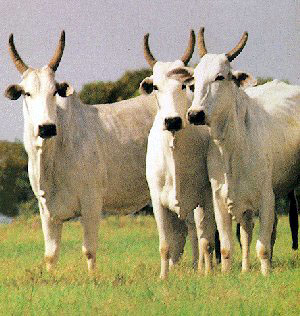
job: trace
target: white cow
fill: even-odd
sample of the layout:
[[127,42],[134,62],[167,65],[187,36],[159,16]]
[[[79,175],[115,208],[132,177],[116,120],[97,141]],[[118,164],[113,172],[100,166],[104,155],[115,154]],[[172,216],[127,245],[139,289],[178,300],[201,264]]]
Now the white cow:
[[261,262],[261,270],[264,275],[270,272],[271,237],[274,220],[274,209],[275,195],[287,194],[297,185],[300,173],[300,87],[286,84],[277,80],[255,88],[249,88],[246,93],[237,86],[233,77],[230,63],[241,51],[246,43],[248,34],[244,33],[242,38],[236,47],[227,54],[208,54],[205,47],[202,28],[199,33],[199,51],[202,58],[195,70],[193,75],[191,69],[186,69],[195,80],[195,91],[193,103],[189,111],[189,122],[196,124],[206,124],[210,126],[210,132],[212,141],[208,155],[208,167],[213,193],[215,215],[220,236],[222,260],[222,271],[229,271],[232,255],[232,238],[231,221],[233,217],[241,224],[243,255],[242,269],[246,272],[249,268],[249,248],[252,232],[252,212],[259,211],[260,225],[259,235],[256,247],[257,255]]
[[[191,31],[189,45],[183,57],[175,62],[161,62],[156,60],[151,53],[148,44],[149,33],[144,37],[144,50],[146,59],[153,69],[153,75],[144,79],[141,84],[140,89],[143,94],[155,94],[158,102],[158,111],[149,135],[146,162],[146,175],[150,190],[154,213],[159,233],[159,247],[161,259],[161,270],[160,277],[163,279],[167,277],[169,267],[179,260],[185,240],[186,230],[186,225],[193,225],[193,211],[196,207],[195,218],[199,243],[200,258],[198,267],[202,269],[203,260],[205,259],[205,272],[209,272],[211,268],[212,255],[216,227],[214,219],[211,190],[208,178],[206,160],[209,136],[207,127],[196,127],[188,124],[186,116],[191,100],[187,97],[190,93],[182,83],[177,80],[177,74],[173,70],[178,67],[182,67],[188,63],[194,50],[195,38],[194,32]],[[194,257],[194,265],[198,258]],[[193,249],[195,255],[198,249]]]
[[108,105],[84,105],[69,84],[55,82],[55,72],[62,57],[65,41],[65,35],[63,31],[55,55],[47,66],[39,69],[28,67],[21,59],[15,48],[12,34],[9,41],[9,49],[11,57],[22,77],[22,83],[9,86],[5,93],[7,97],[14,100],[23,95],[24,129],[24,143],[29,159],[28,165],[30,182],[39,204],[45,243],[45,259],[48,269],[52,269],[58,258],[63,221],[80,215],[84,231],[83,252],[87,257],[89,270],[93,270],[95,266],[98,231],[101,209],[126,212],[140,209],[150,201],[149,191],[145,175],[145,163],[147,139],[156,111],[156,98],[142,96]]

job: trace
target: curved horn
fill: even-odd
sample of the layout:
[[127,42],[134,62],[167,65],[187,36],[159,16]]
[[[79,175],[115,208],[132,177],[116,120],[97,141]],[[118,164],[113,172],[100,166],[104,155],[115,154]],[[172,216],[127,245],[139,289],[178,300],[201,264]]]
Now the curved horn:
[[181,58],[181,60],[186,66],[190,60],[192,56],[194,51],[195,41],[195,34],[193,30],[190,31],[190,36],[188,46],[184,54]]
[[13,34],[10,34],[9,39],[9,53],[11,57],[11,58],[15,65],[18,71],[22,74],[28,69],[28,67],[23,61],[17,51],[15,47],[13,38]]
[[61,36],[58,45],[54,54],[48,65],[54,71],[56,71],[58,67],[62,57],[65,45],[65,33],[64,29],[61,33]]
[[248,37],[248,33],[246,32],[244,32],[241,39],[238,44],[237,44],[235,48],[234,48],[229,52],[226,55],[229,61],[230,62],[240,54],[240,53],[243,49],[246,44]]
[[199,54],[201,58],[206,54],[207,54],[207,50],[205,46],[204,33],[204,29],[205,31],[204,27],[201,27],[198,34],[198,44]]
[[147,33],[144,37],[144,56],[146,60],[150,66],[152,69],[157,61],[153,56],[150,50],[148,42],[149,37],[149,33]]

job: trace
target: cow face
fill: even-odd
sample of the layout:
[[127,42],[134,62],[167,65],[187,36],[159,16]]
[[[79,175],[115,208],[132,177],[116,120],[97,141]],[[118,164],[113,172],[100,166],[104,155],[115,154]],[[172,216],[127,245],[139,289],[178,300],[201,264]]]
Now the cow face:
[[141,93],[146,94],[155,94],[159,108],[159,114],[162,120],[162,128],[171,132],[175,132],[185,127],[187,123],[185,118],[187,110],[192,98],[192,93],[191,88],[187,87],[183,82],[185,79],[177,74],[174,70],[180,67],[184,67],[184,63],[180,60],[173,62],[156,62],[153,68],[153,75],[143,80],[140,86]]
[[167,130],[173,133],[183,128],[186,124],[185,120],[188,103],[190,103],[192,98],[192,88],[188,88],[183,82],[182,75],[180,76],[173,70],[179,67],[183,67],[187,65],[191,58],[194,50],[195,42],[195,33],[191,29],[190,34],[189,42],[184,54],[180,59],[174,62],[160,62],[155,59],[150,50],[148,41],[149,37],[149,33],[144,36],[144,55],[146,60],[153,70],[153,75],[143,80],[140,86],[141,93],[146,94],[154,93],[157,99],[159,108],[158,115],[160,116],[162,124],[162,129]]
[[245,81],[243,76],[234,77],[231,71],[230,62],[236,58],[241,52],[246,44],[248,37],[248,33],[244,32],[239,42],[232,50],[225,54],[208,54],[205,44],[204,37],[204,28],[200,28],[198,35],[198,47],[201,60],[194,72],[195,89],[193,102],[188,112],[188,118],[191,124],[200,125],[206,124],[210,125],[212,121],[225,111],[228,111],[228,107],[232,104],[231,101],[234,97],[235,89],[230,89],[235,85],[241,86],[241,82]]
[[57,134],[57,96],[66,97],[72,94],[72,88],[66,83],[57,83],[55,80],[54,71],[48,66],[40,69],[32,69],[30,68],[24,72],[22,82],[18,85],[12,85],[7,88],[5,92],[6,97],[12,100],[17,100],[22,94],[24,98],[23,107],[24,105],[24,114],[33,128],[33,133],[35,137],[50,138]]
[[224,111],[228,111],[228,106],[232,103],[231,101],[234,97],[234,89],[231,88],[235,86],[244,90],[249,87],[257,86],[257,81],[251,74],[241,71],[233,71],[230,67],[228,59],[225,55],[218,55],[206,54],[196,68],[193,75],[189,81],[195,84],[194,98],[191,106],[188,112],[188,119],[190,123],[197,125],[209,125],[214,118],[220,116]]
[[201,60],[194,72],[194,86],[195,84],[194,98],[191,106],[188,112],[188,119],[190,123],[197,125],[202,125],[206,124],[209,125],[214,116],[218,116],[222,111],[226,110],[226,106],[231,103],[226,101],[232,97],[226,88],[232,84],[232,77],[230,69],[230,65],[225,55],[220,55],[206,54]]
[[[187,87],[191,86],[195,90],[193,102],[188,112],[188,119],[190,123],[197,125],[202,125],[206,124],[209,125],[213,114],[217,115],[227,108],[222,107],[227,105],[226,98],[231,94],[221,90],[226,88],[226,84],[233,84],[242,89],[255,86],[257,85],[257,81],[251,74],[241,71],[232,71],[226,58],[224,60],[224,55],[216,55],[209,57],[208,54],[203,57],[203,61],[198,66],[195,70],[186,67],[174,69],[173,72],[176,72],[178,77],[181,76],[179,80],[183,80],[183,84],[187,84]],[[215,73],[212,72],[213,67],[207,67],[206,61],[211,66],[211,60],[215,62]],[[216,59],[220,59],[218,63],[216,63]],[[205,69],[211,70],[205,73]],[[214,103],[218,104],[217,107]]]
[[22,82],[18,85],[12,85],[7,88],[5,92],[5,96],[12,100],[17,100],[22,94],[24,97],[24,103],[23,113],[24,111],[25,124],[28,124],[34,137],[39,137],[43,139],[51,138],[57,134],[57,97],[67,97],[73,93],[73,89],[66,83],[59,84],[55,80],[55,72],[57,69],[61,60],[65,44],[65,32],[62,31],[60,39],[54,55],[47,66],[40,69],[33,69],[27,66],[23,61],[17,51],[14,44],[13,34],[10,35],[9,42],[9,51],[11,58],[17,69],[22,75]]

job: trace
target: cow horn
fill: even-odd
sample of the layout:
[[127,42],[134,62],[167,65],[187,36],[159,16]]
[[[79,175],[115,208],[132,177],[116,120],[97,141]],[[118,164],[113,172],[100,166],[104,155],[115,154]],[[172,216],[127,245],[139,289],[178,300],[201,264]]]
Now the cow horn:
[[205,46],[204,33],[204,29],[205,31],[204,27],[201,27],[198,34],[198,44],[199,54],[201,58],[206,54],[207,54],[207,51]]
[[53,71],[56,71],[58,67],[62,57],[65,45],[65,33],[64,29],[61,33],[61,36],[58,45],[54,54],[54,55],[50,61],[48,65]]
[[9,41],[9,51],[11,58],[15,65],[18,71],[22,74],[28,69],[28,67],[23,61],[17,51],[14,44],[13,34],[10,34]]
[[157,61],[153,56],[150,50],[148,42],[149,37],[149,33],[147,33],[144,37],[144,56],[146,60],[150,66],[152,69]]
[[240,53],[243,49],[246,44],[248,37],[248,33],[246,32],[244,32],[241,39],[238,44],[237,44],[235,48],[234,48],[229,52],[226,55],[229,61],[230,62],[240,54]]
[[195,41],[195,34],[193,30],[191,30],[190,33],[189,43],[187,48],[184,54],[181,58],[182,61],[186,66],[190,60],[192,56],[194,51]]

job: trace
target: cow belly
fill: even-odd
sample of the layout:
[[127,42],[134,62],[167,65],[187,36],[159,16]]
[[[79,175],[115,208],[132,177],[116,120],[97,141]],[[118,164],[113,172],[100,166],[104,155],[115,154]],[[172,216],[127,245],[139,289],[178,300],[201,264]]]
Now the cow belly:
[[132,183],[128,182],[116,184],[115,186],[109,185],[109,186],[104,197],[103,208],[105,211],[109,211],[113,213],[117,213],[128,214],[139,210],[145,206],[150,202],[150,195],[148,187],[145,179],[144,178],[136,183]]
[[287,194],[298,186],[300,181],[300,161],[296,164],[294,164],[286,168],[284,172],[279,173],[279,175],[275,174],[273,177],[274,188],[274,192],[276,196],[280,196],[285,197],[286,195]]

